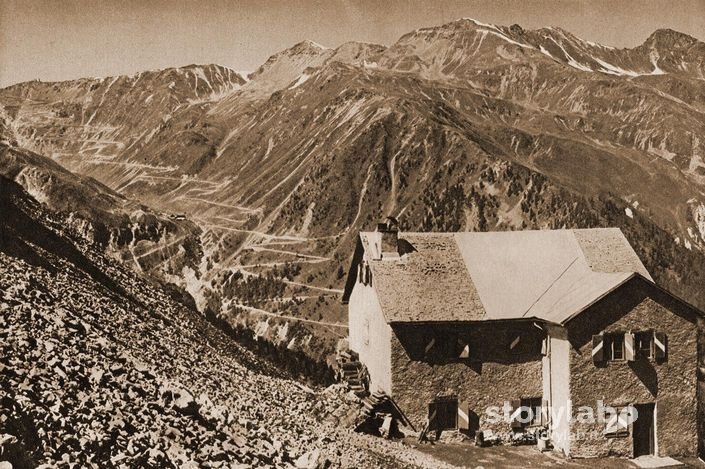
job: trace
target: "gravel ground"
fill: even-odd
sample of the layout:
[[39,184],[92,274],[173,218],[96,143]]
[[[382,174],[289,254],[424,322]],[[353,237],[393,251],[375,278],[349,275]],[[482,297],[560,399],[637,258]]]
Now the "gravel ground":
[[[0,223],[0,452],[0,461],[11,462],[14,467],[102,468],[291,467],[449,467],[432,457],[397,443],[354,433],[348,429],[359,413],[360,402],[340,384],[316,391],[292,380],[215,329],[202,316],[173,301],[165,291],[77,240],[63,235],[61,220],[47,214],[33,202],[14,198],[11,209],[23,211],[37,226],[15,227]],[[46,229],[58,236],[52,243],[40,247],[23,238],[27,231]]]

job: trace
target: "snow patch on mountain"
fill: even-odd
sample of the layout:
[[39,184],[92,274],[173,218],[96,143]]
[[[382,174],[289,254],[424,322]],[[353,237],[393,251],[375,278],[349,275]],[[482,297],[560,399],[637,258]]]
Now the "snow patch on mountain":
[[293,89],[297,88],[307,81],[311,76],[310,74],[305,73],[301,75],[300,75],[296,82],[291,86],[290,85],[289,89]]
[[323,50],[328,50],[332,48],[320,44],[312,40],[307,39],[304,42],[312,46]]
[[592,57],[596,62],[602,66],[602,70],[597,70],[604,73],[611,74],[621,76],[639,76],[639,73],[631,70],[626,70],[622,68],[604,61],[597,57]]
[[557,60],[550,52],[541,45],[539,47],[540,52],[552,59],[555,60]]
[[534,49],[534,47],[530,45],[523,43],[521,43],[512,39],[511,39],[502,33],[500,32],[488,31],[488,33],[500,38],[501,39],[514,45],[516,45],[520,47],[530,49]]
[[461,19],[463,20],[470,21],[474,23],[478,26],[485,27],[483,28],[493,29],[499,32],[501,32],[499,28],[495,25],[481,22],[481,21],[469,17],[465,17]]
[[570,55],[562,44],[554,39],[555,38],[550,38],[554,43],[560,47],[566,58],[568,65],[576,69],[588,72],[593,72],[592,68],[577,61]]
[[274,146],[273,141],[273,137],[271,137],[268,139],[268,143],[266,151],[264,157],[263,155],[263,160],[266,160],[269,156]]
[[657,51],[656,50],[652,50],[650,54],[650,60],[652,64],[654,67],[653,72],[652,70],[651,75],[662,75],[666,73],[661,69],[660,69],[658,65],[658,61],[660,57]]

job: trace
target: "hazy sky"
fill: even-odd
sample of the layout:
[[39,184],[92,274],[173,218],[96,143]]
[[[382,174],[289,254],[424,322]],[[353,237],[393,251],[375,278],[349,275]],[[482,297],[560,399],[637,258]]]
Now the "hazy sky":
[[403,34],[419,27],[438,25],[464,16],[502,25],[518,24],[529,29],[545,26],[560,26],[583,38],[618,47],[634,46],[642,42],[656,28],[672,28],[705,40],[705,0],[431,0],[425,1],[403,0],[311,0],[307,1],[251,0],[233,1],[213,0],[189,1],[127,0],[0,0],[0,87],[17,82],[39,78],[46,81],[91,76],[99,77],[197,63],[218,63],[240,71],[253,71],[272,54],[306,38],[333,47],[350,40],[390,44]]

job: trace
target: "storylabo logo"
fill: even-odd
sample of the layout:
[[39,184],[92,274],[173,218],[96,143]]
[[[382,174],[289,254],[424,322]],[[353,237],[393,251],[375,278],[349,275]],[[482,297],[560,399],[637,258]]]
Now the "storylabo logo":
[[626,428],[638,419],[638,411],[634,406],[630,405],[615,407],[607,405],[601,400],[596,401],[596,406],[579,406],[576,412],[573,411],[572,401],[568,400],[566,406],[522,406],[514,407],[508,400],[501,406],[491,406],[486,409],[487,422],[491,424],[503,422],[509,423],[516,422],[527,425],[533,423],[550,421],[554,422],[563,421],[575,422],[583,424],[604,424],[608,432],[613,429]]

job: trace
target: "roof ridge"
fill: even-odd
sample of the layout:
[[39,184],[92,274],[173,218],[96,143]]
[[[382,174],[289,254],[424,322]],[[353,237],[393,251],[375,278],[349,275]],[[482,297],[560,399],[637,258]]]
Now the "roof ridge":
[[575,263],[581,256],[576,256],[568,265],[549,285],[544,291],[529,307],[522,315],[521,317],[525,317],[529,312],[548,292],[558,280],[560,280],[565,274]]

